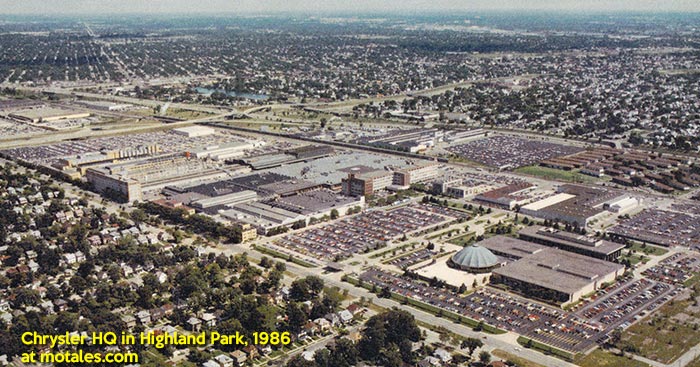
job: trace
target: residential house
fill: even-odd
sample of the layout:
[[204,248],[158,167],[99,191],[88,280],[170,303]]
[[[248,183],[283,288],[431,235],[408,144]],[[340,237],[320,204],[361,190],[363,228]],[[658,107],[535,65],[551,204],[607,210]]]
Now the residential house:
[[230,357],[224,354],[220,354],[213,359],[218,363],[220,367],[233,367],[234,363],[234,360]]
[[151,315],[149,311],[143,310],[136,313],[136,317],[138,320],[142,325],[146,325],[151,323]]
[[446,350],[442,348],[438,348],[434,351],[433,355],[439,359],[440,359],[443,364],[451,363],[452,359],[452,355]]
[[258,357],[259,355],[258,349],[253,345],[248,345],[244,347],[243,350],[246,354],[248,359],[254,359]]
[[132,328],[136,326],[136,319],[134,316],[130,315],[123,315],[121,319],[125,324],[127,328]]
[[189,329],[194,332],[199,332],[201,328],[201,320],[195,317],[191,317],[191,318],[187,320],[188,326],[189,324]]
[[247,357],[246,353],[240,350],[237,350],[230,353],[234,361],[238,366],[242,366],[246,361]]
[[354,319],[353,314],[347,310],[343,310],[338,313],[338,316],[341,322],[345,325],[352,323]]

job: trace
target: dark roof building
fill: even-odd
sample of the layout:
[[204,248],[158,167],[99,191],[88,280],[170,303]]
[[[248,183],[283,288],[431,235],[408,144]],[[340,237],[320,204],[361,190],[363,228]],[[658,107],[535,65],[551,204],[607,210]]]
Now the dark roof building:
[[625,245],[604,240],[588,235],[584,235],[548,228],[536,226],[530,226],[522,229],[518,234],[521,239],[551,247],[555,247],[563,250],[609,261],[615,261],[620,255]]

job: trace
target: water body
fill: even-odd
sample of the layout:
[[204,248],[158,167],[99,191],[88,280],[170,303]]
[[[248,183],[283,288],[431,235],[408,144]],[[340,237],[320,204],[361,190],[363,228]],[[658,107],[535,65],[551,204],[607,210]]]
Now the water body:
[[226,94],[228,96],[244,98],[252,100],[265,100],[269,98],[267,95],[263,94],[243,93],[245,92],[227,91],[222,89],[218,89],[202,88],[200,87],[195,89],[197,92],[203,95],[210,95],[215,92]]

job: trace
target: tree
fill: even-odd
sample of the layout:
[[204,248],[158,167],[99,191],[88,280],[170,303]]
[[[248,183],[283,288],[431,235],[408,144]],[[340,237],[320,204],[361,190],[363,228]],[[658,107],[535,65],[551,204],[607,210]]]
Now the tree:
[[339,213],[337,209],[332,209],[330,215],[331,219],[337,219],[339,217]]
[[293,302],[289,302],[286,307],[287,323],[289,331],[296,334],[300,332],[303,326],[308,320],[308,315],[302,309],[300,305]]
[[461,349],[468,349],[468,352],[470,359],[476,349],[482,347],[483,343],[481,339],[473,338],[467,338],[462,341],[460,345]]
[[144,222],[148,219],[148,216],[145,211],[139,208],[135,208],[137,209],[132,210],[130,214],[129,214],[131,219],[138,225]]
[[491,360],[491,356],[489,352],[485,351],[482,351],[479,355],[479,360],[482,364],[487,365],[489,364]]
[[333,362],[330,352],[328,349],[320,349],[322,350],[317,350],[314,354],[314,358],[315,366],[318,367],[330,367]]
[[274,262],[269,258],[266,256],[262,256],[260,260],[260,266],[264,268],[268,269],[272,267]]
[[404,341],[416,342],[420,340],[421,334],[413,316],[404,310],[393,309],[371,317],[366,323],[365,328],[362,333],[362,338],[358,346],[359,354],[364,360],[377,362],[383,350],[385,352],[384,357],[387,358],[385,362],[389,362],[393,360],[393,352],[388,350],[392,349],[400,355],[397,347]]
[[301,356],[301,354],[298,354],[293,357],[287,362],[286,367],[316,367],[316,364],[312,361],[308,361]]
[[398,348],[395,344],[390,344],[389,347],[381,349],[378,360],[379,365],[389,367],[402,367],[402,361],[401,354]]
[[335,344],[330,351],[331,361],[330,359],[329,367],[349,367],[354,366],[358,363],[359,355],[357,348],[353,342],[348,339],[341,338],[336,341]]
[[391,298],[391,289],[387,286],[386,286],[382,288],[378,296],[381,298]]

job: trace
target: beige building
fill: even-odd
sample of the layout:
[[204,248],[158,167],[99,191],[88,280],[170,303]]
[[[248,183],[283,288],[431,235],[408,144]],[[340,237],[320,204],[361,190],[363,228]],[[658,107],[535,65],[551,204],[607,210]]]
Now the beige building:
[[124,197],[128,202],[139,201],[143,200],[141,183],[136,180],[122,176],[110,175],[101,170],[91,168],[86,171],[86,178],[93,186],[96,191],[102,194],[108,193],[111,190],[124,196]]
[[50,107],[41,107],[37,108],[18,111],[9,114],[10,117],[21,121],[35,123],[46,122],[51,122],[63,120],[68,120],[86,118],[91,116],[91,113],[73,110],[68,110]]
[[257,239],[257,230],[247,223],[237,223],[233,226],[241,233],[239,234],[240,238],[239,239],[241,243],[252,241]]

